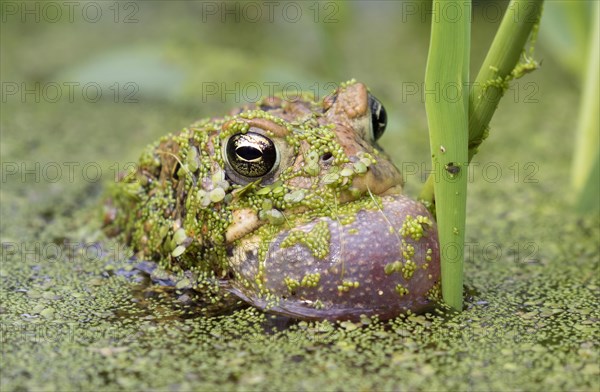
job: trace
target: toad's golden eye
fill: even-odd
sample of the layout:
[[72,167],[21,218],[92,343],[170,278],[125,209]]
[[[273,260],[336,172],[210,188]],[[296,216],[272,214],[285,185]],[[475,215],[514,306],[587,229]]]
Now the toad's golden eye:
[[376,98],[370,94],[368,96],[368,102],[371,113],[372,129],[372,134],[373,140],[378,140],[384,132],[387,125],[387,114],[385,109],[381,102]]
[[248,132],[244,134],[237,134],[230,137],[227,141],[225,154],[227,162],[231,169],[241,176],[250,179],[254,179],[265,176],[274,170],[278,162],[278,156],[276,148],[272,140],[261,134],[252,132]]

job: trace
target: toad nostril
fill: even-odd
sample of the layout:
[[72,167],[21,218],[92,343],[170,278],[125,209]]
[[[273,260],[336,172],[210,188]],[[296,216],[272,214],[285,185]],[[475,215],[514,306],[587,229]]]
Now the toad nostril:
[[320,159],[321,159],[322,162],[327,163],[331,162],[333,160],[333,156],[331,152],[327,152],[323,154]]

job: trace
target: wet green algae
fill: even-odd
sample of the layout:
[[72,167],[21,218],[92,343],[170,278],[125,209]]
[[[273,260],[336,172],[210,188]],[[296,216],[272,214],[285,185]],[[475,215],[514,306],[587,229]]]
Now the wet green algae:
[[[510,177],[493,184],[480,182],[470,185],[469,242],[494,243],[503,250],[502,255],[477,252],[467,256],[466,273],[469,291],[466,310],[460,315],[407,315],[385,323],[369,320],[359,323],[293,322],[244,308],[222,317],[204,317],[186,290],[148,290],[113,271],[128,265],[111,262],[117,252],[123,261],[128,254],[100,236],[94,226],[102,185],[83,181],[58,184],[12,181],[2,188],[2,229],[3,253],[0,315],[2,322],[2,390],[127,389],[313,389],[327,385],[328,389],[353,390],[409,389],[424,390],[458,389],[589,390],[598,389],[598,254],[599,220],[597,216],[579,217],[570,213],[557,187],[566,168],[550,160],[544,163],[536,184],[515,183]],[[6,138],[13,159],[33,153],[43,160],[53,156],[45,145],[57,148],[50,135],[40,134],[37,148],[13,133]],[[82,253],[53,262],[48,244],[63,244],[67,241],[103,244],[108,253],[103,257]],[[34,105],[18,108],[52,125],[48,108]],[[28,242],[31,253],[15,252],[5,246],[13,242]],[[85,161],[85,156],[99,147],[85,146],[72,159]],[[3,120],[3,125],[16,131],[28,124]],[[548,147],[544,142],[532,145],[533,154]],[[87,120],[84,108],[74,119]],[[114,113],[115,107],[92,108]],[[512,209],[507,200],[521,201]],[[83,137],[64,129],[72,138]],[[102,127],[102,116],[94,118]],[[532,240],[534,248],[524,246]]]

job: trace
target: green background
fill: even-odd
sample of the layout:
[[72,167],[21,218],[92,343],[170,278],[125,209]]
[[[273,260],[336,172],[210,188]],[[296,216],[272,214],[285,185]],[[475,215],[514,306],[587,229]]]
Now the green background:
[[[60,2],[1,2],[1,152],[2,166],[0,238],[2,242],[0,325],[2,349],[1,390],[145,389],[168,390],[214,389],[239,390],[457,390],[599,390],[598,353],[598,258],[599,214],[576,215],[572,208],[569,174],[580,93],[577,68],[585,59],[569,63],[556,54],[556,34],[550,34],[559,16],[548,3],[535,56],[542,64],[541,69],[512,84],[492,121],[490,136],[474,159],[469,184],[465,274],[466,310],[458,315],[411,315],[387,322],[340,323],[306,323],[271,317],[250,308],[219,317],[204,317],[173,290],[155,291],[110,272],[127,264],[124,250],[107,241],[99,231],[102,194],[117,172],[136,160],[145,145],[202,117],[219,115],[270,90],[301,88],[326,96],[332,84],[354,78],[366,83],[387,108],[390,122],[381,143],[406,176],[408,194],[416,195],[429,167],[427,124],[422,94],[430,24],[427,2],[312,2],[272,3],[272,18],[265,3],[195,2],[72,2],[72,9]],[[473,12],[472,74],[476,73],[499,22],[505,2],[477,2]],[[99,245],[108,253],[98,255]]]

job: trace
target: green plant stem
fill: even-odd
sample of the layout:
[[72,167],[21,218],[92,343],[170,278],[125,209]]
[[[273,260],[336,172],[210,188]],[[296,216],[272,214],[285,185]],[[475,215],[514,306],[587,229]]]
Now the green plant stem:
[[[425,90],[433,93],[426,94],[425,100],[430,134],[430,144],[435,178],[439,180],[434,182],[435,193],[440,201],[437,206],[438,230],[440,245],[442,292],[444,301],[453,308],[458,310],[462,310],[463,254],[466,208],[467,170],[462,165],[468,161],[468,92],[470,49],[470,21],[471,5],[469,1],[434,0],[431,36],[425,80]],[[451,97],[440,93],[449,91],[449,87],[456,88],[457,95]]]
[[[583,200],[597,199],[598,177],[590,175],[598,158],[599,152],[599,139],[600,117],[598,108],[600,104],[599,74],[600,42],[600,30],[598,16],[600,6],[596,2],[593,13],[593,26],[588,39],[589,43],[587,71],[582,81],[583,87],[573,159],[571,177],[573,189],[577,198],[577,209],[583,212],[595,204],[584,203]],[[587,191],[593,194],[584,195]]]
[[[543,0],[512,0],[509,4],[498,31],[470,91],[469,102],[469,146],[468,161],[464,161],[465,166],[477,152],[477,148],[487,136],[488,125],[504,93],[508,87],[508,81],[513,78],[517,78],[534,69],[536,65],[532,62],[526,63],[521,67],[517,66],[527,40],[538,23],[541,15]],[[430,175],[423,187],[419,197],[430,209],[435,210],[434,177]]]

